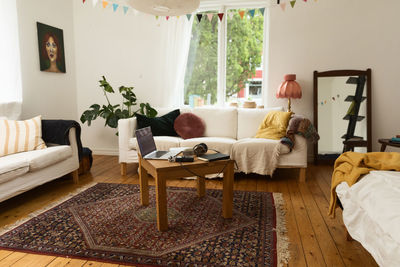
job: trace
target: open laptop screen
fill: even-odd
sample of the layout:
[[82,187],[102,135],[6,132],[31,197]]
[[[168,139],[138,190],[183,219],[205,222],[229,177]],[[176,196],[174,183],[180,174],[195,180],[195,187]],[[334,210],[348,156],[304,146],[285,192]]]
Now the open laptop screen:
[[150,127],[147,127],[136,130],[136,136],[141,155],[143,157],[152,152],[156,150],[156,146],[154,140]]

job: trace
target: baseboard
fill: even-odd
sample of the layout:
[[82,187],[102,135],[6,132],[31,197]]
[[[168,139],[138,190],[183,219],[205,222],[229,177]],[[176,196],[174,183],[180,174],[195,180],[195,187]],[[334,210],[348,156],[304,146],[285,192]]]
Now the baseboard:
[[93,155],[102,155],[117,156],[119,155],[119,151],[118,150],[108,149],[93,149],[92,151]]

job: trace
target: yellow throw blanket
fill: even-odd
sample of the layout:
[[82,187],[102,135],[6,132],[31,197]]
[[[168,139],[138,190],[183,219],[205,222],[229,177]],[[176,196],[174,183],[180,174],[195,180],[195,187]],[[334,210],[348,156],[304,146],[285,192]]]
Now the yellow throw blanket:
[[400,153],[392,152],[374,152],[368,153],[348,152],[344,152],[335,162],[331,185],[331,194],[329,214],[334,217],[337,204],[336,186],[345,180],[350,187],[357,182],[362,174],[366,174],[373,170],[391,170],[400,171]]

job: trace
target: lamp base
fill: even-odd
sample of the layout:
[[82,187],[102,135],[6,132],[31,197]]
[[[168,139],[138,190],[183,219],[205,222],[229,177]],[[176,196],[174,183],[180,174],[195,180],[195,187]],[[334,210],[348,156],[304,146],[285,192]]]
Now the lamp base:
[[291,107],[291,100],[292,99],[288,98],[288,108],[287,112],[292,112]]

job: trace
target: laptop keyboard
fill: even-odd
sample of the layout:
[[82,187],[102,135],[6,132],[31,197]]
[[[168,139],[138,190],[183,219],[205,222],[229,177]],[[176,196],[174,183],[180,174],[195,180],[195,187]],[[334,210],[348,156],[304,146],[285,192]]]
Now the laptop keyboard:
[[156,151],[155,155],[156,157],[160,157],[166,154],[167,153],[169,152],[165,151]]

